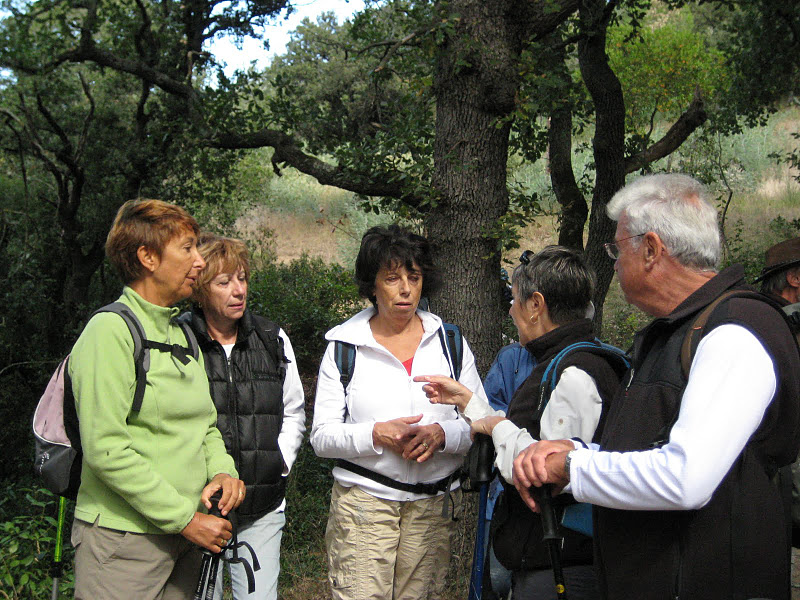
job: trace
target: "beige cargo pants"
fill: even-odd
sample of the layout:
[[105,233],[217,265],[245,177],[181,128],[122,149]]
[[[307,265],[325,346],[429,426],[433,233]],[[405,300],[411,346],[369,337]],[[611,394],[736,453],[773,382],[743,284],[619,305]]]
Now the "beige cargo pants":
[[199,578],[202,556],[199,549],[179,534],[141,534],[119,531],[84,522],[76,519],[73,524],[71,540],[75,549],[75,600],[191,600]]
[[[396,501],[377,498],[363,491],[357,486],[346,488],[335,482],[332,492],[329,517],[325,536],[328,555],[329,579],[333,600],[436,600],[441,597],[450,558],[451,537],[455,529],[449,510],[446,518],[441,517],[445,495],[413,501]],[[455,515],[459,517],[461,505],[461,489],[450,494],[455,504]]]

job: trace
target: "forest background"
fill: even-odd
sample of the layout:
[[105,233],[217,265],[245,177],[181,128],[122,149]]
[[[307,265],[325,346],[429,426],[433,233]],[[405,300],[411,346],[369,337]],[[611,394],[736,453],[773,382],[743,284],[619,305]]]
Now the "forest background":
[[[206,229],[246,239],[253,255],[250,307],[282,324],[292,339],[305,385],[310,426],[315,375],[326,330],[361,308],[350,274],[361,233],[372,224],[399,222],[429,236],[447,279],[445,290],[431,301],[436,312],[463,327],[484,374],[497,350],[514,334],[502,300],[501,268],[511,271],[521,250],[557,242],[584,250],[599,277],[596,323],[604,339],[625,348],[646,317],[624,303],[601,245],[614,237],[603,207],[627,178],[650,172],[686,172],[707,183],[718,206],[725,237],[725,263],[743,262],[751,279],[760,269],[765,247],[800,232],[799,131],[800,6],[780,0],[659,1],[615,0],[370,1],[351,19],[341,23],[331,14],[300,24],[286,50],[268,65],[227,74],[211,51],[216,36],[242,40],[292,8],[283,0],[237,1],[4,0],[0,28],[0,440],[7,456],[0,467],[5,493],[0,500],[0,598],[46,598],[54,527],[54,500],[32,479],[30,421],[35,403],[58,360],[66,354],[92,309],[117,297],[121,285],[103,259],[103,242],[117,207],[131,197],[156,197],[186,205]],[[327,597],[323,535],[331,480],[329,463],[316,458],[306,443],[290,480],[280,597],[303,599]],[[450,598],[463,598],[471,548],[469,518],[461,527],[449,583]],[[61,584],[64,595],[72,584],[69,571]]]

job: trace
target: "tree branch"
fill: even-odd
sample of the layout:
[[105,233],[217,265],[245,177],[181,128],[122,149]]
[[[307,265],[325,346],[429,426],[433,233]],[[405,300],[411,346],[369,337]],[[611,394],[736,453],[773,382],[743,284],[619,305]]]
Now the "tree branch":
[[316,179],[320,184],[333,186],[365,196],[388,197],[400,200],[415,209],[421,209],[423,199],[407,193],[402,185],[393,181],[391,176],[384,176],[381,181],[376,181],[371,176],[346,170],[338,166],[329,164],[304,152],[299,142],[291,136],[277,130],[264,129],[248,134],[221,134],[208,142],[211,147],[223,149],[240,149],[270,147],[274,149],[272,164],[280,176],[279,165],[286,164]]
[[103,66],[134,75],[147,82],[158,87],[167,92],[182,98],[193,99],[196,92],[191,86],[178,81],[155,69],[141,62],[122,58],[97,47],[91,40],[88,44],[82,43],[80,47],[59,56],[54,63],[55,66],[64,62],[73,62],[77,63],[89,61],[93,62],[100,66]]
[[687,109],[661,139],[640,153],[625,159],[625,173],[629,174],[645,167],[655,161],[667,156],[677,149],[693,132],[705,122],[707,115],[699,89],[697,89],[694,98]]

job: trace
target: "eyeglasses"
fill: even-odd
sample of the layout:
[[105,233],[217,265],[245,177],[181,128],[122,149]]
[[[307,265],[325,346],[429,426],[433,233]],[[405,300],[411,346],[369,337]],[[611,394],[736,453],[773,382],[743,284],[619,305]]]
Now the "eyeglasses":
[[530,250],[525,250],[522,254],[519,259],[521,264],[525,265],[529,264],[531,259],[535,254],[535,252]]
[[623,241],[639,237],[646,235],[646,233],[643,233],[620,239],[614,240],[614,242],[604,244],[604,248],[611,259],[615,261],[619,259],[620,251],[618,244]]

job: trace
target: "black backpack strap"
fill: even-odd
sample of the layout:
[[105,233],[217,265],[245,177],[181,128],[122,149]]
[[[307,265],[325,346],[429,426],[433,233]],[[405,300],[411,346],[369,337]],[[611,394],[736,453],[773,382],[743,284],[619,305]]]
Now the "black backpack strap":
[[783,307],[783,311],[786,316],[791,329],[800,344],[800,302]]
[[397,481],[386,476],[356,464],[343,459],[336,459],[336,466],[343,469],[359,475],[388,487],[412,493],[431,495],[435,495],[441,492],[447,492],[455,479],[454,475],[458,474],[458,471],[443,478],[435,482],[411,484]]
[[438,333],[443,352],[450,366],[453,379],[459,380],[461,375],[463,358],[463,335],[460,329],[457,325],[443,322],[441,327],[438,331]]
[[128,306],[120,302],[114,302],[97,309],[91,316],[105,312],[111,312],[119,315],[125,322],[130,332],[134,345],[133,356],[136,382],[132,406],[132,410],[137,412],[141,409],[146,383],[146,376],[149,369],[149,355],[144,330],[138,318]]
[[258,315],[252,315],[255,326],[255,332],[262,344],[272,357],[276,365],[283,369],[282,365],[290,362],[285,354],[284,347],[284,342],[280,335],[280,327],[276,323]]
[[347,387],[353,375],[356,356],[356,347],[352,344],[338,340],[334,341],[334,360],[340,375],[340,379],[346,395]]

